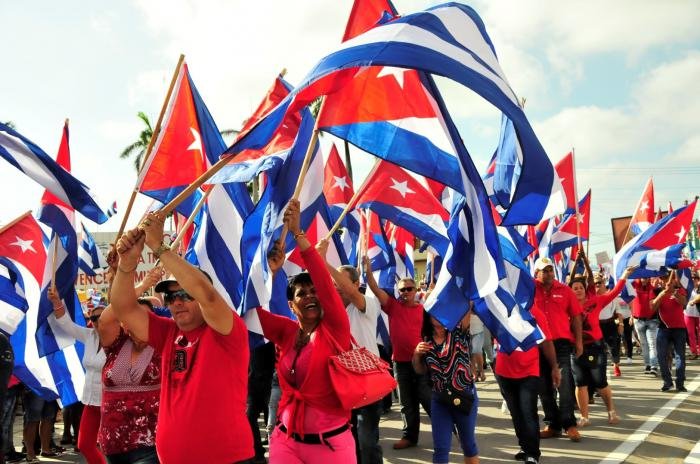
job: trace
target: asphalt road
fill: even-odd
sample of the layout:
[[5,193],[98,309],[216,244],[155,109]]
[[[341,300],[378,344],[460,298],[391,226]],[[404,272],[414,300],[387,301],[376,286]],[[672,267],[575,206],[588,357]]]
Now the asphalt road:
[[[661,392],[662,379],[643,374],[641,362],[638,356],[631,365],[622,365],[622,377],[610,378],[617,410],[622,422],[614,426],[608,425],[605,407],[599,397],[590,410],[591,425],[580,430],[583,438],[578,444],[564,438],[541,440],[542,463],[628,463],[632,464],[665,463],[700,463],[700,360],[687,360],[687,393]],[[482,463],[515,462],[512,457],[518,449],[510,417],[501,412],[501,397],[490,371],[487,380],[478,384],[480,403],[477,424],[477,438]],[[393,442],[400,438],[402,425],[398,404],[394,404],[392,411],[383,417],[380,426],[385,463],[431,463],[432,445],[428,416],[422,418],[420,441],[418,447],[397,451],[392,449]],[[42,462],[80,463],[84,461],[80,455],[70,451],[57,459],[42,458]],[[462,463],[463,459],[457,440],[453,438],[453,447],[449,463]],[[16,420],[15,444],[21,443],[21,417]],[[62,424],[57,424],[57,437],[62,429]]]

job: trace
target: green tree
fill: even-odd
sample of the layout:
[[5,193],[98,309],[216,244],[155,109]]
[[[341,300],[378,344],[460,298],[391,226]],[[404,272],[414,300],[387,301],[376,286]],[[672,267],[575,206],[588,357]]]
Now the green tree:
[[126,159],[134,155],[133,163],[136,170],[138,173],[140,171],[143,158],[150,143],[153,133],[152,127],[148,117],[142,112],[138,112],[137,117],[142,120],[146,127],[141,131],[137,140],[125,148],[120,155],[120,159]]

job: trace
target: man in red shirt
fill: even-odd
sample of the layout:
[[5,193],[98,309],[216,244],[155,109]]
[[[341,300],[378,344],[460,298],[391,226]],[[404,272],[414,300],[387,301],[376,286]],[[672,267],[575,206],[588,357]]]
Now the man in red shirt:
[[[561,374],[561,381],[557,390],[554,389],[550,370],[543,370],[540,388],[540,396],[545,415],[544,420],[546,426],[540,433],[540,438],[549,438],[561,435],[563,429],[568,437],[571,441],[580,441],[580,435],[576,427],[576,419],[574,415],[574,382],[571,363],[572,347],[574,355],[578,357],[583,354],[581,308],[572,291],[569,287],[555,280],[552,260],[546,257],[540,257],[535,264],[535,294],[534,303],[544,314],[550,329]],[[546,361],[541,359],[540,364],[544,365]],[[559,401],[557,405],[557,392]]]
[[427,375],[418,374],[414,371],[412,363],[413,354],[416,347],[421,341],[421,328],[423,323],[424,307],[416,301],[417,288],[414,280],[410,278],[403,278],[398,282],[399,300],[395,299],[379,287],[372,273],[370,260],[365,256],[363,260],[367,283],[381,304],[381,309],[389,316],[389,327],[390,337],[393,348],[394,374],[398,385],[402,416],[404,423],[402,438],[393,445],[393,449],[405,449],[416,445],[418,441],[420,421],[419,403],[429,416],[431,412],[431,388],[429,384]]
[[[148,343],[162,355],[160,408],[156,432],[156,447],[160,462],[171,464],[185,464],[193,462],[244,462],[254,456],[252,433],[246,417],[247,377],[249,354],[247,329],[241,318],[232,310],[213,286],[208,276],[187,262],[163,243],[163,212],[150,213],[139,227],[124,234],[117,244],[119,262],[111,293],[113,309],[119,319],[135,337]],[[155,255],[176,280],[166,280],[156,285],[156,291],[164,293],[164,299],[174,319],[161,318],[150,312],[139,311],[134,288],[134,274],[144,246],[148,245]]]
[[636,295],[631,304],[634,321],[635,329],[639,337],[642,354],[645,364],[645,373],[658,376],[658,359],[656,353],[656,341],[659,324],[658,316],[656,310],[652,310],[651,301],[654,296],[654,288],[648,278],[641,278],[635,280],[632,285],[636,293]]
[[654,311],[658,311],[660,321],[656,340],[657,356],[663,381],[662,392],[670,391],[673,385],[670,367],[668,362],[669,352],[674,349],[676,362],[676,390],[681,393],[688,390],[684,387],[685,375],[685,347],[687,336],[683,311],[687,302],[687,294],[678,281],[675,271],[671,271],[666,282],[665,288],[659,291],[655,298],[651,301],[651,306]]

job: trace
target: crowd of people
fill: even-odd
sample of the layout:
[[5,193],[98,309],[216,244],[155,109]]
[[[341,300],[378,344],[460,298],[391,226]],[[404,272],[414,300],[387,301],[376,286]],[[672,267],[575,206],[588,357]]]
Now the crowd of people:
[[[577,258],[586,270],[562,283],[555,278],[554,262],[542,257],[534,263],[535,295],[530,311],[545,339],[529,350],[506,351],[489,333],[470,307],[463,308],[461,321],[451,330],[424,310],[423,303],[431,289],[421,289],[413,278],[401,278],[394,289],[381,288],[373,275],[369,258],[363,258],[361,270],[351,266],[332,267],[326,260],[328,242],[311,243],[300,226],[299,202],[292,200],[284,213],[285,224],[295,241],[307,270],[287,280],[286,295],[293,318],[279,316],[261,307],[253,313],[267,342],[250,347],[248,326],[217,291],[208,275],[182,258],[163,241],[163,213],[153,212],[119,239],[110,263],[113,278],[109,297],[87,307],[88,328],[72,322],[57,291],[49,289],[54,329],[83,342],[86,378],[80,403],[64,409],[64,444],[73,443],[89,464],[156,463],[382,463],[379,417],[391,407],[392,395],[356,409],[345,408],[335,392],[328,367],[330,358],[355,346],[391,361],[403,422],[402,437],[392,445],[398,451],[418,445],[421,409],[430,417],[434,463],[448,463],[453,434],[457,436],[466,464],[480,462],[476,432],[479,404],[478,385],[490,365],[511,418],[519,450],[512,459],[532,464],[540,461],[540,439],[564,436],[575,443],[583,439],[580,429],[594,425],[589,417],[589,401],[597,391],[608,412],[608,424],[615,425],[620,421],[607,375],[623,376],[623,352],[630,362],[637,340],[647,375],[660,376],[661,391],[685,391],[686,343],[694,360],[700,355],[700,277],[693,273],[694,290],[687,296],[674,270],[664,276],[630,282],[636,294],[629,307],[618,297],[634,269],[629,268],[611,289],[603,275],[592,271],[582,251]],[[59,455],[64,449],[52,440],[58,405],[22,388],[11,374],[12,356],[5,336],[0,338],[0,384],[4,385],[0,461],[39,463],[41,458]],[[134,273],[145,245],[158,257],[168,277],[158,268],[149,273],[145,281],[134,286]],[[21,396],[24,409],[24,451],[15,450],[12,434],[16,403]],[[267,262],[273,275],[283,267],[285,243],[275,242]],[[386,318],[389,339],[378,335]],[[544,426],[540,427],[538,399],[542,406]],[[262,413],[267,427],[261,430],[258,422]],[[143,296],[152,287],[153,296]]]

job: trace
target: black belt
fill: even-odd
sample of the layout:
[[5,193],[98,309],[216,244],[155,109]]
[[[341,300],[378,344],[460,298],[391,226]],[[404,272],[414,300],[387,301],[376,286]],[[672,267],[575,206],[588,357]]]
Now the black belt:
[[[304,434],[303,437],[299,434],[294,432],[290,435],[295,441],[307,444],[323,444],[329,447],[333,451],[335,450],[327,439],[340,434],[349,429],[350,425],[346,423],[342,426],[332,430],[319,434]],[[281,432],[285,434],[287,433],[287,427],[279,421],[278,427]]]

